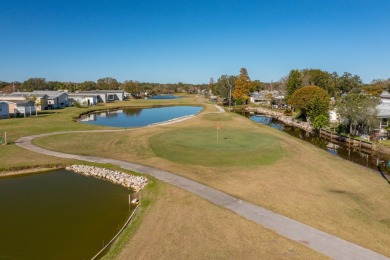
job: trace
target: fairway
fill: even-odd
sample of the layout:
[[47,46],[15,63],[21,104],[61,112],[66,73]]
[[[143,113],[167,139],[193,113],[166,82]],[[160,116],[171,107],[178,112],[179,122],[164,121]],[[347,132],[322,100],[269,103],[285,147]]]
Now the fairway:
[[153,135],[150,139],[150,143],[154,153],[158,156],[176,163],[209,166],[248,166],[267,165],[271,164],[283,156],[283,151],[277,139],[269,135],[244,130],[230,129],[219,129],[210,127],[208,128],[183,128],[171,130],[160,134]]

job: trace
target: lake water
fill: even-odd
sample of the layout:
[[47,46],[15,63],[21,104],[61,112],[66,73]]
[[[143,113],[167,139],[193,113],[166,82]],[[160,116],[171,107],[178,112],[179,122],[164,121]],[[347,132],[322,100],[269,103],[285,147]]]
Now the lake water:
[[133,191],[106,181],[73,173],[65,170],[58,170],[45,173],[16,177],[0,178],[0,203],[1,207],[0,222],[0,259],[90,259],[108,242],[112,239],[128,218],[133,208],[129,209],[128,197]]
[[172,95],[154,95],[147,98],[150,99],[173,99],[180,98],[180,97]]
[[181,117],[185,116],[194,115],[200,112],[203,108],[199,106],[172,106],[168,107],[146,108],[132,108],[120,110],[103,112],[91,114],[83,118],[80,122],[84,123],[107,126],[128,128],[145,126],[156,123],[162,122]]

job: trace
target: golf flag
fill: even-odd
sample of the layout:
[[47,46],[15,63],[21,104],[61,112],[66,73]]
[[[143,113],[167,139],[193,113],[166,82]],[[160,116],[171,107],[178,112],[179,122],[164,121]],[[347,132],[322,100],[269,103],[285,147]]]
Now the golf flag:
[[218,131],[220,129],[220,125],[217,125],[216,129],[217,128]]

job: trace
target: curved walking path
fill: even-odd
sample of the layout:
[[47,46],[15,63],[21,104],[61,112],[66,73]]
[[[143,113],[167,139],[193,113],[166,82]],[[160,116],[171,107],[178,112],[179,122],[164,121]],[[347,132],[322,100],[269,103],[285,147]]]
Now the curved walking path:
[[96,130],[92,131],[77,131],[50,133],[24,137],[16,140],[15,144],[31,151],[62,158],[67,158],[91,162],[115,164],[125,169],[145,174],[149,174],[160,180],[173,185],[179,187],[222,207],[229,209],[246,218],[274,231],[279,234],[335,259],[368,259],[389,260],[390,258],[363,247],[344,240],[297,221],[261,207],[233,197],[227,194],[207,186],[169,172],[146,166],[134,163],[118,160],[100,157],[68,154],[49,150],[34,145],[30,142],[35,138],[64,133],[91,132],[104,132],[127,131],[125,130]]
[[213,105],[217,108],[218,112],[223,113],[226,111],[221,107],[218,105]]

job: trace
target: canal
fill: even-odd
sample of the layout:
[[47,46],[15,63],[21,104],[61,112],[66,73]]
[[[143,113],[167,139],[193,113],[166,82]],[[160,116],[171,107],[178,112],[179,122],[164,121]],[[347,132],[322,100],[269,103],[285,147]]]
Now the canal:
[[334,155],[353,162],[364,166],[373,169],[377,170],[379,165],[379,167],[388,173],[390,172],[390,155],[382,154],[372,150],[366,149],[361,149],[358,147],[350,147],[346,145],[338,144],[330,142],[324,138],[320,137],[318,133],[310,133],[298,128],[287,125],[275,119],[269,117],[265,115],[257,114],[243,113],[239,113],[247,117],[253,121],[270,126],[274,128],[287,133],[290,135],[310,143],[320,148],[325,150]]

